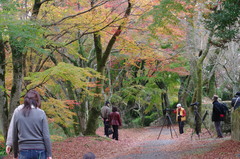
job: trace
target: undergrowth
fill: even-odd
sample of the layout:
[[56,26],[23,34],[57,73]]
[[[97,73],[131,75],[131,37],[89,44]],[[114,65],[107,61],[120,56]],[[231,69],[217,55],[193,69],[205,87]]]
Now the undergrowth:
[[1,136],[0,138],[0,157],[3,156],[7,155],[6,154],[5,149],[6,147],[3,139],[2,138]]

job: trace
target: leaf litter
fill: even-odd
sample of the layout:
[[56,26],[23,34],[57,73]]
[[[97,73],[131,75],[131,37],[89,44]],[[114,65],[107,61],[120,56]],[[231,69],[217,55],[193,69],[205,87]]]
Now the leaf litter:
[[[204,129],[200,134],[200,138],[189,128],[185,130],[185,133],[180,135],[178,132],[178,127],[174,125],[174,129],[177,131],[178,138],[173,131],[171,136],[170,128],[164,127],[159,137],[161,127],[147,127],[143,128],[119,129],[119,140],[117,141],[110,138],[105,137],[103,133],[103,128],[101,127],[97,129],[96,136],[82,136],[69,138],[63,141],[54,142],[52,145],[53,159],[81,159],[85,153],[92,152],[96,155],[97,159],[158,159],[165,158],[176,159],[174,158],[183,159],[240,159],[240,142],[231,140],[231,136],[226,136],[223,138],[219,139],[214,136],[211,131],[212,136]],[[13,158],[12,153],[11,155],[4,157],[4,159],[8,159]]]

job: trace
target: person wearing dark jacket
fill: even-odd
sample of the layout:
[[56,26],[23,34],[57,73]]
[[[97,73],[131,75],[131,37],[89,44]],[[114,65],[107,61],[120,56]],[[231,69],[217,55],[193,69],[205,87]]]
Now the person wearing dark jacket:
[[112,138],[116,140],[118,140],[118,130],[119,126],[123,125],[122,124],[119,112],[117,111],[117,107],[113,107],[112,110],[112,111],[109,116],[110,125],[112,125],[113,130],[113,134]]
[[108,131],[110,127],[109,122],[109,114],[111,113],[110,109],[109,105],[110,107],[110,102],[106,101],[105,106],[104,105],[101,109],[101,117],[103,118],[104,130],[104,135],[107,137],[109,137],[109,135]]
[[231,105],[234,109],[234,110],[238,108],[240,105],[240,92],[237,92],[235,96],[232,98]]
[[213,101],[213,105],[212,116],[212,120],[214,123],[216,130],[218,139],[219,138],[223,138],[222,132],[221,129],[221,121],[224,119],[220,116],[222,115],[221,112],[220,108],[221,106],[219,102],[218,101],[218,96],[216,95],[214,95],[212,99]]

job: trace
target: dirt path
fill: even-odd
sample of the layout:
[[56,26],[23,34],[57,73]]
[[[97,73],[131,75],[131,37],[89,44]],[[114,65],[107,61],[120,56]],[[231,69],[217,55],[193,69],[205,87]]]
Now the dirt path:
[[[53,142],[52,147],[53,159],[82,159],[83,155],[88,152],[92,152],[96,155],[97,159],[236,159],[240,159],[240,142],[230,140],[230,137],[225,137],[221,139],[216,139],[215,137],[211,137],[207,132],[202,131],[200,140],[196,134],[192,134],[192,129],[186,129],[185,133],[177,137],[173,131],[173,139],[171,136],[170,129],[164,127],[160,136],[157,140],[161,127],[146,127],[148,128],[120,129],[119,130],[119,140],[117,141],[110,138],[105,138],[103,132],[103,128],[99,128],[97,131],[98,136],[82,136],[69,138],[63,141]],[[4,157],[4,159],[13,159],[12,153],[11,155]],[[178,135],[178,127],[173,126]]]
[[115,159],[162,159],[171,158],[171,153],[166,152],[162,151],[162,148],[168,145],[174,144],[174,139],[168,139],[168,133],[170,133],[170,130],[164,129],[163,128],[160,136],[159,139],[157,139],[160,133],[160,130],[162,129],[156,128],[146,128],[149,130],[146,132],[149,139],[149,140],[141,142],[139,142],[136,146],[132,148],[130,152],[127,152],[126,156],[124,153],[122,156],[115,157],[117,158]]
[[171,136],[171,132],[169,128],[164,127],[159,139],[157,139],[160,132],[160,127],[150,128],[146,128],[145,134],[142,134],[145,141],[137,142],[131,149],[126,152],[123,152],[117,156],[111,159],[165,159],[194,158],[199,158],[199,154],[204,158],[208,156],[201,155],[211,151],[215,148],[221,143],[231,138],[227,137],[220,139],[216,139],[210,136],[209,132],[204,132],[200,134],[200,140],[196,134],[192,135],[192,131],[190,128],[188,131],[181,135],[178,134],[178,130],[176,126],[174,128],[177,133],[178,137],[174,134],[176,133],[172,130],[173,139]]

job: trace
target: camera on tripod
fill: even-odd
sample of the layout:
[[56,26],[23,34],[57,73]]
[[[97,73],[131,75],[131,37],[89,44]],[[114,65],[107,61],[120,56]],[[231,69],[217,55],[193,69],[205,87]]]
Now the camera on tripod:
[[165,108],[163,111],[164,116],[167,112],[169,114],[170,113],[175,110],[170,108]]
[[189,105],[192,106],[196,112],[197,109],[198,111],[199,102],[196,102]]
[[172,130],[174,130],[176,136],[178,137],[178,136],[174,128],[175,127],[170,126],[173,124],[170,116],[170,113],[176,109],[166,108],[164,110],[163,108],[164,119],[165,117],[164,122],[160,131],[159,135],[157,139],[159,139],[160,136],[164,126],[170,127],[171,136],[173,139]]
[[203,117],[202,118],[198,111],[198,107],[200,103],[198,102],[196,102],[189,105],[192,106],[194,109],[194,120],[195,130],[194,128],[191,136],[191,140],[194,132],[195,131],[199,138],[200,140],[200,134],[201,124],[203,124],[205,128],[206,130],[207,128],[207,130],[211,137],[212,137],[211,133],[210,132],[206,126],[204,122],[205,119],[208,114],[208,113],[207,109]]
[[195,103],[190,104],[190,106],[198,106],[199,104],[199,102],[195,102]]

